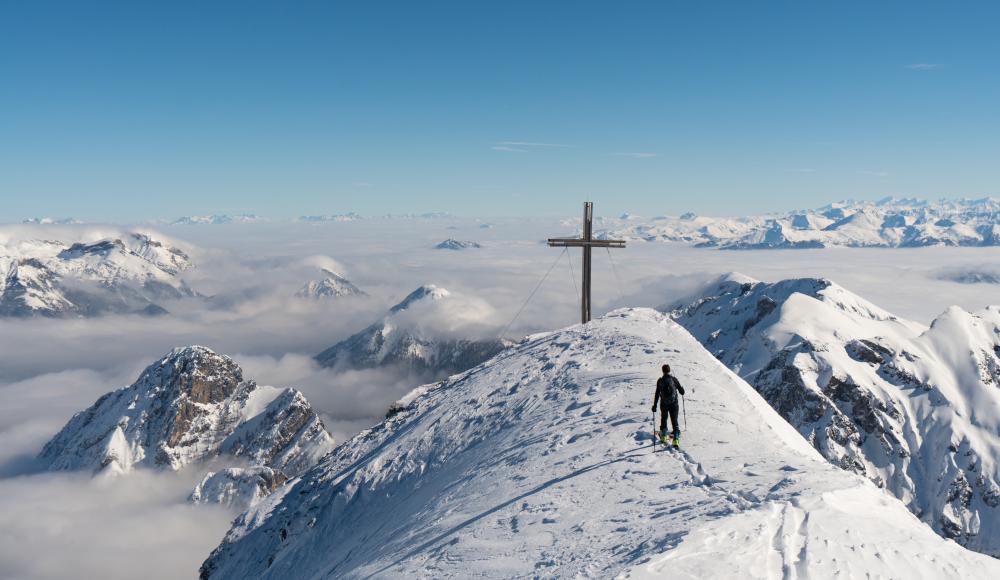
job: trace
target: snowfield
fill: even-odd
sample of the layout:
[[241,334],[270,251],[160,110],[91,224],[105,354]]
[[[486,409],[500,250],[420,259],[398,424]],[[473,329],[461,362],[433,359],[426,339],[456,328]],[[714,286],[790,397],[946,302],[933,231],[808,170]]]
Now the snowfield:
[[[935,534],[898,502],[861,477],[830,465],[745,382],[726,368],[674,321],[650,309],[625,309],[586,325],[534,336],[477,367],[443,382],[418,388],[398,404],[404,410],[335,449],[321,463],[238,518],[224,540],[202,566],[202,578],[523,577],[713,577],[824,578],[838,574],[889,578],[1000,577],[1000,561],[969,551]],[[653,450],[650,406],[654,381],[663,362],[669,362],[687,389],[684,451]]]

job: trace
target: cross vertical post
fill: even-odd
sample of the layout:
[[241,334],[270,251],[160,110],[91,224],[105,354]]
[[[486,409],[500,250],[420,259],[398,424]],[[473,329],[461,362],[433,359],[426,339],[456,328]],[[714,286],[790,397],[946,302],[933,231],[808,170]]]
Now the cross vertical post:
[[[581,317],[583,324],[591,320],[591,271],[592,249],[591,245],[585,245],[582,250],[583,251],[582,264],[582,278]],[[593,207],[592,202],[585,202],[584,206],[583,227],[583,240],[588,243],[592,242],[592,229]]]
[[584,202],[584,209],[582,238],[548,238],[548,246],[553,247],[580,247],[583,251],[581,310],[581,321],[584,325],[591,320],[591,271],[592,251],[593,247],[618,248],[624,248],[626,242],[622,240],[594,240],[593,235],[593,202]]

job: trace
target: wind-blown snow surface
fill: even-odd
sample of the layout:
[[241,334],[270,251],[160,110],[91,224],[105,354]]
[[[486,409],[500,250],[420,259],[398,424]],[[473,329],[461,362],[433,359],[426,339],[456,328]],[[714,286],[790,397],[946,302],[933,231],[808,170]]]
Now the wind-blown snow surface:
[[977,551],[1000,557],[1000,343],[1000,309],[994,306],[974,314],[952,306],[928,327],[898,318],[826,279],[797,279],[768,284],[737,275],[722,280],[698,300],[672,314],[715,355],[749,382],[833,464],[865,476],[900,499],[939,533]]
[[785,214],[731,218],[704,217],[687,214],[677,218],[663,216],[648,220],[627,214],[618,220],[604,220],[599,237],[652,241],[683,241],[705,247],[732,249],[815,248],[842,246],[855,247],[918,247],[934,245],[965,246],[1000,246],[1000,201],[992,198],[931,202],[921,200],[887,198],[876,202],[849,201],[831,204],[815,210],[796,211]]
[[[742,577],[826,577],[842,573],[914,578],[989,577],[1000,575],[1000,563],[938,537],[897,502],[860,477],[830,466],[744,382],[724,367],[674,322],[650,309],[620,310],[587,325],[535,336],[478,367],[444,382],[419,388],[401,402],[407,409],[340,446],[309,472],[237,519],[223,543],[202,566],[203,578],[507,577],[526,576],[594,577],[672,575],[669,558],[678,559],[690,575]],[[654,452],[650,444],[651,391],[660,365],[669,361],[688,390],[686,452]]]

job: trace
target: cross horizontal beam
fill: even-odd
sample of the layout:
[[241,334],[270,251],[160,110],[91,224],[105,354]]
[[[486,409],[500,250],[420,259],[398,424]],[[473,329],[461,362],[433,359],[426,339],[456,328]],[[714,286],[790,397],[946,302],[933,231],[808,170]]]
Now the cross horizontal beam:
[[553,238],[547,240],[550,247],[597,247],[620,248],[625,248],[626,240],[589,240],[578,238]]

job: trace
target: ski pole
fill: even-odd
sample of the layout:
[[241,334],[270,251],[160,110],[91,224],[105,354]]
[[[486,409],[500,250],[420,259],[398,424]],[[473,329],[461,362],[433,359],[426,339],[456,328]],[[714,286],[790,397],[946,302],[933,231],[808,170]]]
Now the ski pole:
[[682,395],[681,395],[683,419],[684,421],[684,431],[687,432],[686,415],[686,407],[684,403],[684,398],[686,398]]
[[653,434],[652,447],[654,453],[655,453],[657,440],[656,423],[656,411],[654,410],[652,414],[652,425],[653,429],[652,434]]

